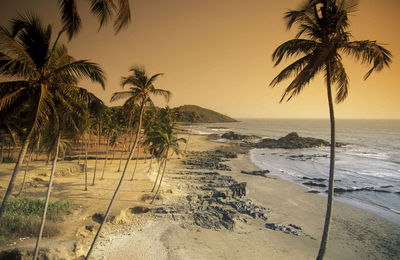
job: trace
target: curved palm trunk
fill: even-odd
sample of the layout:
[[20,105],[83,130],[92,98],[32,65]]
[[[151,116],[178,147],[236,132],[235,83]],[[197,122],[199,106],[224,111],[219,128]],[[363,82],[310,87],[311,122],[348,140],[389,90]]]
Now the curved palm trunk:
[[22,194],[26,180],[26,177],[30,162],[31,161],[34,149],[32,147],[30,154],[26,163],[26,165],[23,179],[19,193],[15,196],[17,197],[20,196]]
[[96,147],[96,156],[95,160],[94,173],[92,182],[92,186],[96,185],[95,184],[96,175],[97,167],[98,158],[98,154],[100,143],[100,137],[101,139],[100,132],[100,125],[99,123],[98,130],[98,141]]
[[90,248],[85,258],[85,259],[89,259],[91,253],[103,226],[106,221],[111,209],[114,202],[118,193],[122,183],[125,175],[128,168],[129,163],[133,155],[134,150],[137,144],[140,131],[142,124],[142,117],[144,109],[144,103],[142,100],[139,117],[139,122],[138,129],[137,129],[135,141],[126,162],[123,172],[122,172],[120,180],[108,207],[103,219],[98,229]]
[[57,140],[55,146],[54,156],[51,173],[50,175],[48,187],[43,211],[42,215],[40,228],[35,247],[33,260],[37,260],[39,250],[39,246],[42,236],[45,223],[47,210],[52,186],[54,174],[55,171],[58,154],[59,147],[61,136],[61,131],[60,129],[57,136]]
[[325,251],[328,238],[329,228],[332,210],[333,203],[334,189],[334,180],[335,158],[335,150],[336,146],[335,131],[335,123],[334,110],[332,98],[331,87],[331,76],[330,65],[327,61],[326,67],[327,73],[327,92],[329,105],[330,119],[331,133],[330,156],[329,186],[328,191],[327,207],[324,226],[319,252],[317,258],[317,260],[323,259]]
[[153,155],[152,155],[150,160],[149,167],[147,171],[148,174],[151,170],[152,168]]
[[138,160],[140,149],[140,145],[141,144],[137,145],[137,150],[135,164],[134,169],[132,173],[132,175],[130,179],[130,181],[133,181],[133,178],[137,168]]
[[110,138],[108,133],[107,138],[107,146],[105,158],[104,163],[102,174],[101,179],[102,180],[104,179],[104,175],[106,167],[107,161],[109,150],[109,142]]
[[24,141],[20,150],[17,162],[14,169],[7,189],[3,199],[2,204],[0,208],[0,222],[2,218],[8,203],[8,201],[10,197],[13,190],[17,174],[18,174],[20,167],[23,162],[29,143],[30,140],[33,133],[33,129],[31,129]]
[[162,159],[160,163],[157,176],[152,189],[151,192],[154,192],[155,188],[159,178],[161,171],[161,167],[162,169],[163,164],[165,164],[165,159]]
[[157,190],[151,202],[149,203],[151,204],[153,203],[157,196],[161,186],[162,182],[164,176],[167,163],[168,149],[166,153],[166,155],[164,161],[164,165],[162,174],[160,180]]
[[87,191],[88,189],[88,177],[87,166],[88,150],[88,139],[86,139],[85,152],[85,160],[84,164],[85,180],[85,187],[84,191]]
[[119,166],[117,172],[120,172],[122,162],[122,158],[125,150],[126,137],[125,135],[124,140],[123,147],[121,152]]

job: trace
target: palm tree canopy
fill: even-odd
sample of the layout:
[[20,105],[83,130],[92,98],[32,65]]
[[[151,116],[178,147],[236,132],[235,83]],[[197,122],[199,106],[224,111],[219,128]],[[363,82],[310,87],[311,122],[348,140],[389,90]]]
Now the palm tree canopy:
[[[17,18],[11,20],[9,29],[0,26],[0,75],[13,78],[19,80],[4,82],[0,82],[0,111],[4,112],[29,103],[30,122],[29,125],[36,129],[44,125],[43,122],[47,121],[50,114],[54,113],[56,108],[55,103],[57,99],[56,95],[67,95],[71,94],[71,87],[81,79],[89,79],[100,84],[104,89],[105,83],[105,76],[103,71],[97,64],[84,60],[76,60],[68,54],[67,48],[63,45],[59,45],[51,42],[52,27],[49,25],[45,27],[37,15],[31,13],[19,14]],[[60,92],[55,90],[60,88]]]
[[151,99],[150,95],[156,96],[160,96],[164,97],[167,102],[171,96],[171,92],[166,90],[160,89],[155,88],[154,81],[163,74],[161,73],[156,74],[150,77],[147,76],[144,68],[135,66],[130,69],[130,71],[133,74],[126,77],[122,77],[121,82],[121,86],[130,85],[130,90],[125,91],[117,92],[112,95],[111,102],[127,98],[126,104],[135,104],[148,105],[152,106],[154,105]]
[[[90,10],[92,14],[98,18],[99,22],[99,30],[111,20],[115,17],[114,22],[114,30],[116,34],[123,28],[128,25],[131,20],[131,14],[130,9],[129,0],[90,0]],[[78,0],[58,0],[58,1],[62,16],[63,28],[67,33],[69,39],[76,35],[82,27],[81,20],[78,10]]]
[[271,82],[270,86],[274,87],[284,80],[293,76],[294,78],[285,91],[282,97],[281,102],[285,99],[288,101],[294,96],[299,94],[302,90],[316,75],[319,71],[326,71],[326,66],[330,65],[331,81],[336,87],[336,102],[340,103],[347,97],[348,93],[349,80],[343,65],[341,55],[346,54],[351,56],[362,63],[373,65],[367,72],[363,79],[367,79],[373,71],[379,71],[390,65],[392,56],[389,51],[375,41],[366,40],[360,41],[351,41],[351,35],[348,30],[349,24],[348,14],[355,11],[358,5],[358,1],[352,0],[307,0],[299,10],[291,10],[286,13],[285,17],[288,29],[294,26],[298,26],[298,32],[295,38],[282,44],[276,49],[272,55],[272,59],[275,67],[285,58],[301,56],[301,57],[282,70]]

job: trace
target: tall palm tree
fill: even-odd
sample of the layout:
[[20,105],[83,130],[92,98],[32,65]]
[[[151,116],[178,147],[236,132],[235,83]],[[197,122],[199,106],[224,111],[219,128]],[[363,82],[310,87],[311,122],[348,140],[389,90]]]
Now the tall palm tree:
[[[54,95],[54,100],[55,108],[48,124],[48,129],[55,134],[53,149],[54,156],[44,206],[42,216],[34,253],[33,260],[37,259],[40,243],[44,229],[48,205],[50,197],[56,165],[57,160],[59,156],[59,152],[62,150],[61,143],[62,135],[68,133],[73,136],[79,132],[81,128],[80,125],[85,124],[85,108],[77,92],[81,92],[81,89],[67,83],[69,85],[58,84],[57,88],[53,88],[51,91]],[[76,80],[72,78],[71,82],[76,82]],[[52,134],[48,135],[52,137]]]
[[332,84],[336,87],[336,103],[344,101],[348,94],[349,81],[342,62],[342,55],[346,53],[362,63],[373,64],[364,77],[366,80],[373,71],[380,71],[391,63],[391,53],[375,41],[366,40],[358,41],[352,41],[350,32],[348,31],[349,23],[348,14],[356,10],[357,2],[348,0],[307,0],[299,10],[291,10],[286,13],[287,25],[289,29],[294,25],[298,26],[298,32],[295,38],[282,44],[273,52],[272,59],[277,66],[285,58],[296,56],[302,56],[282,70],[272,81],[270,85],[273,87],[287,78],[294,76],[293,80],[286,89],[282,97],[281,102],[285,99],[289,100],[294,96],[299,94],[303,89],[319,72],[323,72],[326,80],[327,94],[328,98],[331,132],[330,157],[329,184],[327,206],[325,221],[320,248],[317,259],[323,259],[327,242],[332,209],[335,161],[335,149],[336,145],[334,108],[332,98]]
[[0,95],[0,111],[5,113],[19,107],[27,106],[28,120],[25,129],[26,129],[16,164],[14,169],[0,209],[0,221],[2,217],[13,189],[15,180],[27,150],[31,137],[36,134],[48,119],[48,117],[54,109],[54,94],[50,90],[57,87],[59,81],[74,78],[78,79],[87,78],[99,83],[104,88],[105,77],[103,71],[97,64],[84,60],[74,60],[68,53],[66,48],[62,45],[58,45],[57,41],[51,44],[52,26],[44,26],[38,16],[27,12],[25,15],[20,15],[15,19],[11,21],[10,30],[4,27],[0,27],[0,75],[12,78],[19,78],[15,81],[0,82],[0,89],[5,90],[0,92],[5,94]]
[[126,172],[134,151],[137,145],[142,126],[142,118],[146,105],[154,105],[151,96],[163,96],[168,101],[171,95],[170,91],[155,88],[154,82],[158,77],[162,75],[161,73],[148,77],[144,69],[144,68],[134,66],[130,70],[132,75],[125,77],[123,77],[121,82],[122,88],[126,85],[131,85],[130,90],[114,93],[111,99],[111,102],[125,98],[129,98],[125,102],[139,103],[140,108],[139,119],[135,140],[127,160],[119,182],[101,223],[95,236],[91,246],[85,258],[88,259],[104,224],[108,216],[112,206],[118,193]]
[[[116,34],[129,23],[131,19],[129,0],[90,0],[90,10],[92,14],[98,18],[99,22],[99,30],[103,26],[107,24],[109,20],[115,17],[114,24],[114,30]],[[60,10],[61,10],[63,26],[64,29],[67,33],[69,40],[78,33],[82,25],[80,16],[78,10],[78,0],[58,0]]]

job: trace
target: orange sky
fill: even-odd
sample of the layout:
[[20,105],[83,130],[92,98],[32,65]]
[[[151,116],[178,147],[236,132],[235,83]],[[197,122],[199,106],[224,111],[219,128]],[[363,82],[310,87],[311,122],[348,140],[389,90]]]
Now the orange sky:
[[[162,72],[166,74],[156,82],[158,87],[172,91],[173,95],[169,105],[174,107],[185,104],[194,104],[209,108],[236,118],[328,118],[328,111],[326,93],[322,75],[312,82],[299,96],[287,103],[278,103],[287,83],[283,83],[273,89],[268,86],[273,77],[289,63],[284,62],[277,69],[272,67],[271,54],[278,45],[294,36],[296,30],[286,31],[283,15],[286,10],[297,8],[301,0],[166,0],[131,0],[133,21],[128,28],[117,35],[113,34],[111,24],[97,33],[98,24],[94,17],[89,15],[87,1],[81,0],[79,7],[83,22],[83,27],[79,35],[67,44],[71,56],[80,59],[89,59],[100,64],[107,73],[107,80],[106,92],[86,81],[82,84],[110,105],[109,100],[113,92],[120,91],[120,77],[128,74],[128,70],[131,65],[139,64],[145,66],[149,74]],[[368,68],[349,59],[345,59],[346,70],[350,78],[350,93],[345,102],[335,107],[337,118],[400,118],[400,90],[399,85],[400,67],[398,59],[400,52],[400,0],[361,0],[358,11],[351,16],[351,30],[356,40],[369,39],[384,43],[394,56],[391,68],[372,75],[367,81],[363,81],[362,77]],[[54,24],[57,29],[60,25],[56,0],[0,0],[0,23],[3,25],[19,11],[30,10],[39,13],[45,22]],[[158,105],[166,105],[160,101]]]

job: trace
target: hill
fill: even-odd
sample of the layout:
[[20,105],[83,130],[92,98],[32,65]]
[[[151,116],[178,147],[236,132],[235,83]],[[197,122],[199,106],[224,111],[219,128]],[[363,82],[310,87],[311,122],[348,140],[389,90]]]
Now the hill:
[[182,114],[182,119],[179,121],[185,122],[189,122],[191,112],[196,112],[199,116],[198,123],[206,123],[227,122],[236,122],[238,121],[234,119],[214,111],[209,109],[204,108],[194,105],[184,105],[173,109],[180,111]]

